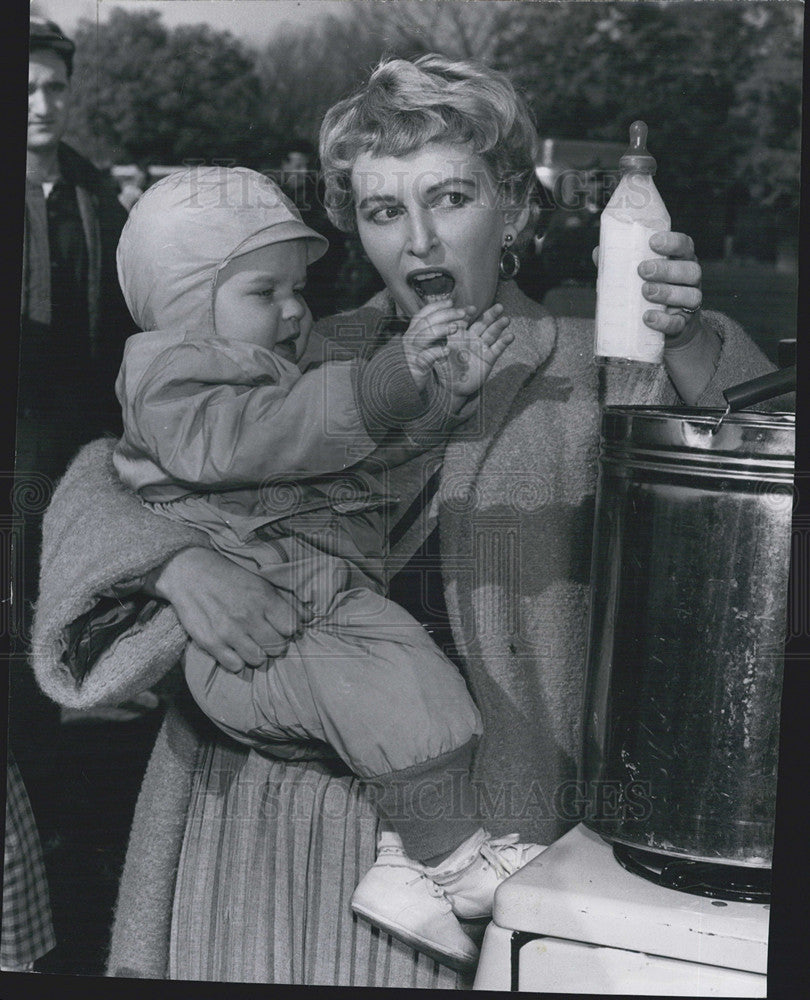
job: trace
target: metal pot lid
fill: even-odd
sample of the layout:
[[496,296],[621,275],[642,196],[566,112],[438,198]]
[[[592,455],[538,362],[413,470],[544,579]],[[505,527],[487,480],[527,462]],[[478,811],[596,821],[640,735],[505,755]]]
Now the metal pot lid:
[[718,457],[729,455],[738,460],[748,458],[782,461],[792,466],[795,448],[795,413],[744,411],[728,413],[721,409],[689,407],[609,406],[604,409],[602,421],[602,446],[627,448],[634,452],[680,452],[701,453]]

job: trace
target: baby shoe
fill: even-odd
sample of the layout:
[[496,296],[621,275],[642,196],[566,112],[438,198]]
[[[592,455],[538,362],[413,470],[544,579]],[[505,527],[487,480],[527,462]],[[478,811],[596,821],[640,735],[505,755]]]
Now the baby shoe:
[[429,878],[423,865],[407,856],[397,835],[383,832],[380,837],[377,861],[358,884],[353,894],[351,904],[354,912],[412,948],[429,956],[439,963],[461,970],[470,968],[478,961],[478,948],[462,928],[443,890]]
[[426,869],[427,875],[444,890],[455,915],[461,919],[470,920],[491,916],[495,890],[499,884],[545,850],[545,846],[531,843],[518,843],[518,833],[492,839],[486,831],[480,830],[458,847],[441,865]]

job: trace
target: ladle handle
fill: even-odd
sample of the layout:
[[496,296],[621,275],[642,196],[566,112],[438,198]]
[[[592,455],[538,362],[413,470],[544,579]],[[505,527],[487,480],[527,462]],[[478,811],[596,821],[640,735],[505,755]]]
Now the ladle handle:
[[735,411],[758,402],[778,396],[796,389],[797,380],[796,365],[794,364],[724,390],[723,395],[731,411]]

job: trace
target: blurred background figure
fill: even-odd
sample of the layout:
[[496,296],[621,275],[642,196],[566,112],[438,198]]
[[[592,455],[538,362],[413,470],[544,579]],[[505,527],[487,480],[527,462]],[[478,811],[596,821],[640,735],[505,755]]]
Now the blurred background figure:
[[128,214],[132,208],[147,188],[149,180],[148,168],[136,163],[131,171],[122,181],[118,199]]
[[124,340],[135,329],[119,291],[115,267],[115,249],[126,215],[111,179],[62,140],[69,121],[74,44],[54,22],[32,16],[30,25],[29,90],[26,171],[25,216],[17,462],[18,474],[34,470],[52,477],[59,475],[80,444],[107,430],[118,431],[118,407],[112,390]]
[[[115,267],[115,249],[126,215],[110,179],[62,139],[68,125],[71,101],[71,80],[75,45],[54,22],[38,17],[30,18],[29,84],[17,432],[15,469],[19,491],[25,489],[26,477],[35,477],[41,488],[50,489],[80,445],[106,431],[118,432],[120,418],[113,385],[125,339],[135,329],[119,291]],[[39,542],[39,516],[29,508],[17,549],[17,565],[21,578],[21,593],[17,595],[18,625],[22,640],[27,635],[28,613],[35,596]]]
[[282,158],[280,168],[280,184],[299,209],[311,209],[317,199],[318,175],[316,168],[317,160],[317,153],[313,143],[306,139],[296,137],[292,137]]
[[330,223],[323,201],[324,186],[320,172],[316,148],[307,138],[293,136],[286,143],[282,154],[277,178],[280,186],[297,207],[305,224],[329,239],[329,248],[324,256],[307,268],[306,300],[315,320],[333,313],[342,307],[342,271],[345,258],[345,236]]
[[[108,431],[119,433],[120,417],[113,387],[125,340],[135,329],[118,287],[114,254],[126,214],[111,178],[62,140],[68,125],[71,106],[71,83],[75,45],[53,21],[32,15],[30,31],[27,146],[15,476],[17,497],[29,492],[48,493],[80,445]],[[15,629],[18,651],[25,651],[31,607],[36,598],[41,513],[48,501],[22,506],[22,523],[15,535]],[[43,701],[24,671],[12,670],[11,697],[15,701],[11,734],[30,739],[42,714],[30,717],[28,709]]]

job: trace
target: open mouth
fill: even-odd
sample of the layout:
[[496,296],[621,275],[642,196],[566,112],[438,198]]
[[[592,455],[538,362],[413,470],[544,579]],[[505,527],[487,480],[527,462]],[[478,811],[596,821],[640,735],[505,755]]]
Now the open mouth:
[[413,272],[407,276],[407,282],[423,302],[427,303],[444,299],[451,297],[455,286],[455,279],[445,270],[425,270]]
[[299,329],[295,333],[279,339],[278,344],[286,346],[295,349],[296,346],[301,334]]
[[297,360],[300,339],[302,331],[297,328],[294,333],[276,342],[273,349],[294,362]]

